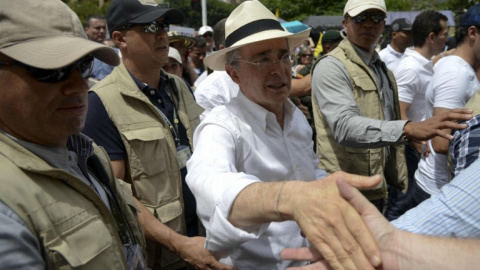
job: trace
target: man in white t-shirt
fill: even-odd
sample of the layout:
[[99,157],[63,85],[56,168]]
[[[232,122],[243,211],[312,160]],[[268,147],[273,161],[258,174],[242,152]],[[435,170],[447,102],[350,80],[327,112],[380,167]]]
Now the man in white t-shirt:
[[[445,57],[438,61],[434,67],[434,74],[425,95],[426,103],[425,113],[427,118],[440,114],[450,109],[463,107],[466,103],[480,86],[479,82],[476,76],[475,70],[480,64],[480,5],[475,5],[462,17],[461,26],[456,32],[457,49],[453,55]],[[441,187],[448,182],[447,157],[449,145],[449,141],[435,138],[429,141],[430,153],[427,157],[422,157],[418,165],[418,169],[415,173],[415,183],[413,200],[415,204],[419,203],[432,194],[438,194]],[[450,129],[445,131],[450,133]]]
[[[402,120],[421,121],[425,119],[424,109],[425,107],[425,92],[433,74],[433,66],[431,58],[442,51],[446,40],[447,30],[446,21],[449,19],[444,15],[436,11],[424,11],[417,16],[413,24],[412,34],[414,49],[407,48],[405,53],[399,64],[393,72],[397,82],[401,116]],[[416,170],[424,144],[418,141],[412,141],[405,146],[405,154],[407,165],[409,187],[406,194],[402,194],[399,190],[394,187],[389,187],[389,202],[385,215],[389,220],[393,220],[397,218],[409,209],[413,195],[413,176]]]
[[393,21],[390,28],[391,34],[391,42],[384,49],[379,52],[379,55],[381,59],[391,71],[394,71],[403,56],[406,49],[412,45],[412,33],[411,35],[412,27],[412,23],[408,19],[400,18]]

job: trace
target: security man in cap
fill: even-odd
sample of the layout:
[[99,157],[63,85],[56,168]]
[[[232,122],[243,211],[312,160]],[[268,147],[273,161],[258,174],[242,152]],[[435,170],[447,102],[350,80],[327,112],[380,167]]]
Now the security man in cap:
[[196,202],[184,180],[187,173],[185,165],[192,152],[192,135],[203,109],[195,103],[192,93],[181,78],[163,71],[162,67],[167,63],[169,43],[167,34],[170,24],[177,24],[183,21],[183,14],[178,9],[164,9],[152,0],[113,0],[107,11],[107,21],[110,35],[122,53],[122,62],[112,73],[92,88],[89,97],[89,108],[85,133],[91,136],[97,143],[105,148],[111,160],[115,176],[132,184],[133,195],[159,220],[163,223],[158,232],[161,242],[147,241],[148,266],[153,269],[177,269],[184,266],[186,262],[196,268],[229,269],[224,267],[204,248],[205,237],[197,237],[203,233],[196,214]]
[[391,40],[389,44],[383,49],[378,53],[381,59],[392,72],[396,68],[406,49],[412,45],[412,23],[408,19],[404,18],[398,18],[391,23],[390,30],[390,36]]
[[[339,170],[362,175],[382,175],[384,181],[375,188],[364,192],[367,198],[383,211],[387,195],[386,182],[403,190],[406,189],[407,177],[404,152],[404,144],[412,140],[425,140],[438,135],[448,139],[453,137],[440,129],[450,126],[454,128],[465,127],[449,120],[470,118],[469,111],[460,110],[446,113],[420,122],[401,120],[401,116],[395,79],[375,51],[375,46],[384,28],[387,11],[384,0],[350,0],[345,4],[343,26],[347,33],[347,38],[343,41],[331,52],[318,60],[313,68],[312,87],[314,117],[317,134],[316,149],[320,159],[320,167],[331,173]],[[468,112],[464,116],[461,112]]]

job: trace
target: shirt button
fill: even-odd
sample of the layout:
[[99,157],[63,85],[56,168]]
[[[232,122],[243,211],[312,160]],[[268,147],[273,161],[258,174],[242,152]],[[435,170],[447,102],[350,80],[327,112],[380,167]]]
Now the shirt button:
[[154,89],[153,91],[152,89],[150,92],[151,95],[154,95],[155,93]]
[[395,136],[391,136],[391,139],[395,139],[396,137]]

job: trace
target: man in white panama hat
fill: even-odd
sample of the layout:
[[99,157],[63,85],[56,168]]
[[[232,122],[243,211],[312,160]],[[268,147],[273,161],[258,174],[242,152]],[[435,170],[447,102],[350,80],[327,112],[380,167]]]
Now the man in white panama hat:
[[[309,36],[309,30],[295,34],[290,33],[282,28],[276,17],[258,1],[245,1],[231,13],[225,24],[226,48],[206,57],[205,64],[213,70],[225,70],[240,87],[240,92],[227,104],[215,107],[200,124],[194,134],[195,151],[188,163],[187,183],[196,197],[198,215],[207,231],[206,248],[230,263],[237,269],[284,269],[288,267],[305,265],[309,262],[281,261],[280,253],[283,248],[308,246],[307,239],[318,248],[334,267],[338,268],[355,266],[359,269],[373,269],[371,264],[377,265],[380,261],[374,242],[357,214],[346,201],[340,198],[334,181],[341,175],[352,183],[363,182],[366,189],[378,183],[379,178],[356,178],[341,172],[327,177],[325,171],[318,169],[318,159],[313,151],[312,132],[304,116],[288,99],[291,83],[290,51]],[[301,229],[307,238],[301,237]]]

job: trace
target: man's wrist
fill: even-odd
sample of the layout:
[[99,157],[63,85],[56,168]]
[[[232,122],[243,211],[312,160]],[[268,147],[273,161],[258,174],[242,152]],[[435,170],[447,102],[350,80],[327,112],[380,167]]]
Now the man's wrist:
[[410,134],[407,131],[408,127],[407,126],[411,121],[409,120],[404,124],[402,136],[402,140],[407,143],[411,142],[410,141],[410,137],[406,134]]

